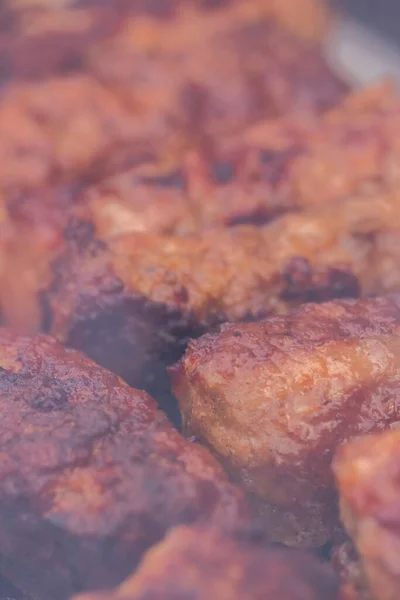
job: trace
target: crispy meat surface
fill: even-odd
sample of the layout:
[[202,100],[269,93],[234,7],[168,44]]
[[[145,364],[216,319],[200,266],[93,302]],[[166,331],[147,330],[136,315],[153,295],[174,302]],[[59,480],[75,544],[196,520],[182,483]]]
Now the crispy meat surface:
[[46,316],[51,332],[63,342],[81,350],[137,387],[151,390],[158,400],[169,384],[164,376],[165,364],[170,364],[182,354],[188,339],[213,329],[222,322],[250,320],[287,312],[301,303],[389,291],[400,287],[398,229],[398,213],[400,205],[396,197],[353,200],[336,207],[289,215],[264,228],[245,226],[228,229],[211,229],[200,234],[179,237],[132,233],[110,239],[107,244],[90,242],[90,227],[84,234],[76,249],[55,264],[53,284],[45,292]]
[[208,445],[247,492],[256,512],[261,516],[271,539],[292,545],[319,546],[331,539],[337,525],[336,498],[330,466],[333,452],[343,441],[362,433],[381,430],[399,419],[399,410],[395,400],[400,384],[399,366],[400,298],[388,299],[343,300],[320,304],[307,304],[285,317],[270,318],[260,322],[224,325],[220,333],[206,335],[190,343],[187,352],[178,364],[170,370],[174,390],[179,402],[185,432]]
[[229,484],[222,469],[206,449],[186,441],[172,427],[151,398],[144,393],[130,388],[113,374],[102,369],[77,352],[65,349],[49,337],[17,338],[3,329],[0,333],[0,396],[2,432],[0,439],[0,525],[2,532],[0,547],[0,568],[16,585],[35,597],[63,599],[81,590],[109,588],[119,583],[131,572],[146,549],[163,537],[167,529],[179,524],[212,522],[223,523],[228,527],[245,518],[246,510],[241,493]]
[[247,534],[226,535],[223,531],[211,528],[207,529],[181,526],[169,533],[166,539],[147,553],[137,572],[112,592],[80,596],[78,600],[104,600],[108,598],[115,600],[208,600],[215,597],[221,600],[291,600],[337,600],[338,588],[333,572],[310,555],[288,549],[267,547]]
[[[392,426],[393,430],[373,435],[361,437],[348,443],[338,450],[334,463],[334,470],[340,496],[341,516],[347,530],[355,542],[373,597],[379,600],[394,600],[400,596],[400,581],[398,567],[400,554],[399,529],[399,500],[400,432],[395,430],[397,425],[394,421]],[[396,409],[396,395],[390,396],[388,392],[388,398],[394,413]]]

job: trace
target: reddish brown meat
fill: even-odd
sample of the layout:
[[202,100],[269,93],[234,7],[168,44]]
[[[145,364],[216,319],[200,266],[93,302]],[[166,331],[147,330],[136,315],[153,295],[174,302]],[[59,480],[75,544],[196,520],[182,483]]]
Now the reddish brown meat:
[[351,300],[305,305],[286,317],[271,318],[257,323],[225,325],[219,334],[206,335],[190,344],[185,356],[170,372],[182,415],[185,433],[206,443],[247,491],[257,513],[261,515],[267,530],[274,540],[290,544],[309,546],[321,545],[331,538],[337,524],[336,499],[330,467],[333,451],[344,441],[359,434],[383,429],[399,420],[399,408],[394,400],[400,389],[400,300],[394,299]]
[[[342,519],[358,550],[364,571],[375,600],[396,600],[400,594],[400,580],[398,566],[400,558],[399,522],[400,478],[400,432],[396,431],[397,423],[394,421],[392,431],[353,440],[338,451],[334,463],[334,469],[340,495],[341,513]],[[395,394],[389,399],[394,413],[397,407],[397,398]]]
[[398,213],[400,204],[395,196],[388,198],[372,198],[350,201],[336,207],[289,215],[265,228],[247,227],[207,231],[201,234],[183,237],[131,234],[113,238],[106,244],[80,242],[79,248],[54,266],[55,282],[44,294],[50,309],[51,332],[63,342],[84,351],[98,362],[116,372],[137,387],[151,390],[159,401],[168,385],[164,375],[165,364],[170,364],[180,356],[189,337],[195,337],[225,321],[243,321],[286,312],[304,302],[389,291],[400,287]]
[[212,599],[225,600],[308,600],[338,600],[338,586],[332,571],[309,555],[291,550],[267,547],[251,535],[244,532],[228,535],[216,529],[181,527],[172,531],[163,542],[151,549],[145,556],[137,572],[113,591],[106,593],[92,593],[80,596],[75,600],[208,600]]
[[18,586],[35,597],[63,599],[80,590],[108,588],[116,585],[131,572],[146,549],[164,536],[167,529],[181,523],[212,522],[233,524],[246,513],[240,493],[228,483],[222,469],[205,449],[185,441],[156,408],[154,401],[144,393],[130,388],[114,375],[102,369],[77,352],[66,350],[48,337],[17,338],[4,331],[0,331],[0,404],[1,408],[0,465],[0,569]]

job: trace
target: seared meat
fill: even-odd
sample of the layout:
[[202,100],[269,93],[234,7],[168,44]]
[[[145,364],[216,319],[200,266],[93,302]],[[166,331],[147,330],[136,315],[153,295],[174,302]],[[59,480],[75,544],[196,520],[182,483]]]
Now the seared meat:
[[322,304],[307,304],[285,317],[270,318],[257,323],[225,324],[220,333],[205,336],[191,343],[184,357],[170,372],[182,415],[185,432],[208,445],[247,492],[256,512],[260,514],[272,539],[292,545],[319,546],[331,538],[337,524],[336,498],[330,466],[334,449],[344,441],[359,434],[382,429],[399,420],[399,407],[396,401],[400,388],[400,297],[390,299],[343,300]]
[[[378,600],[396,600],[400,594],[400,582],[398,565],[400,558],[399,524],[400,478],[400,432],[394,430],[353,440],[338,450],[334,463],[334,470],[340,495],[341,515],[348,532],[352,536],[361,558],[363,568],[374,598]],[[396,409],[396,394],[390,395],[389,388],[386,394],[394,415]],[[393,430],[397,427],[396,418],[393,423]]]
[[114,375],[102,369],[77,352],[66,350],[49,337],[17,338],[3,330],[0,334],[0,404],[1,408],[0,463],[0,568],[16,585],[35,597],[63,599],[81,590],[108,588],[116,585],[131,572],[146,549],[163,537],[167,529],[181,523],[218,522],[230,526],[245,517],[246,511],[240,492],[228,483],[222,470],[205,448],[186,442],[157,409],[153,400],[143,392],[131,389]]
[[162,403],[162,395],[169,385],[164,374],[165,366],[177,360],[185,348],[188,338],[196,337],[225,321],[255,320],[264,316],[288,312],[291,308],[308,301],[320,302],[334,298],[389,291],[400,287],[398,213],[400,205],[396,197],[383,199],[373,198],[350,201],[338,207],[289,215],[265,228],[246,226],[230,229],[210,230],[200,234],[184,237],[131,234],[110,239],[108,244],[78,242],[78,249],[54,265],[54,284],[45,292],[45,300],[50,309],[46,314],[46,321],[50,321],[52,333],[64,343],[82,350],[101,364],[116,372],[136,387],[150,390]]
[[78,600],[184,600],[243,600],[336,600],[338,596],[338,587],[332,572],[310,555],[287,549],[267,547],[249,534],[239,533],[228,535],[216,529],[181,527],[172,531],[163,542],[151,549],[145,556],[137,572],[112,592],[80,596]]

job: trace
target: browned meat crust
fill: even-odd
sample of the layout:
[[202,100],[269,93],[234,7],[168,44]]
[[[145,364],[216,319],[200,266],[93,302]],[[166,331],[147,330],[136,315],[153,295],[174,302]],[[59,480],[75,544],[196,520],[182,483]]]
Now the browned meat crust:
[[186,346],[187,338],[195,337],[225,321],[253,320],[264,316],[288,312],[291,308],[308,301],[320,302],[334,298],[390,291],[400,286],[398,229],[400,204],[395,197],[353,200],[336,207],[289,215],[264,228],[245,226],[231,229],[213,230],[186,237],[129,234],[111,239],[108,244],[90,244],[85,250],[83,242],[79,249],[56,264],[54,282],[44,295],[50,310],[51,332],[63,342],[84,351],[98,362],[116,372],[137,387],[151,390],[159,401],[168,384],[163,376],[165,365],[178,358]]
[[[364,571],[375,600],[396,600],[400,594],[400,582],[398,566],[400,558],[399,525],[399,502],[400,496],[399,483],[400,431],[389,431],[384,433],[362,437],[348,443],[337,452],[334,463],[334,470],[340,495],[341,517],[358,550]],[[392,395],[388,389],[387,401],[395,415],[397,409],[396,394]],[[394,421],[393,429],[398,425]]]
[[188,350],[177,366],[170,370],[174,391],[179,401],[185,432],[206,443],[247,491],[256,511],[260,514],[272,539],[291,544],[310,546],[321,545],[331,538],[337,524],[336,500],[330,466],[333,451],[344,441],[358,434],[382,429],[399,420],[398,408],[393,400],[399,392],[400,330],[400,301],[398,297],[393,299],[345,300],[322,304],[306,304],[286,317],[272,318],[256,323],[224,325],[220,334],[208,335],[190,343]]
[[182,523],[211,522],[233,524],[247,513],[240,493],[227,482],[225,474],[206,449],[185,441],[156,408],[154,401],[144,393],[130,388],[114,375],[102,369],[77,352],[66,350],[48,337],[18,338],[3,330],[0,334],[0,404],[1,408],[0,465],[0,569],[19,587],[36,597],[63,599],[78,591],[111,587],[117,584],[133,570],[144,551],[163,536],[168,528]]
[[282,548],[267,547],[247,534],[227,535],[216,529],[181,527],[172,531],[163,542],[148,552],[136,573],[112,592],[80,596],[78,600],[208,600],[212,599],[225,600],[326,600],[336,600],[338,596],[338,587],[332,572],[308,554]]

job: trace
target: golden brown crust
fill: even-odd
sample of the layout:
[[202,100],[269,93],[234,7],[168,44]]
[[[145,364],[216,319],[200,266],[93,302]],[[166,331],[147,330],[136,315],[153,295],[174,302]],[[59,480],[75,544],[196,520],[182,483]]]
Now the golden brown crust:
[[0,525],[2,532],[0,547],[0,567],[18,586],[37,597],[63,599],[80,590],[109,587],[117,584],[131,572],[146,549],[161,538],[169,527],[182,523],[213,521],[232,524],[246,514],[241,495],[227,481],[222,469],[205,449],[185,441],[156,408],[154,401],[143,392],[131,389],[114,375],[102,369],[77,352],[66,350],[48,337],[17,338],[2,329],[0,333],[0,399],[2,418],[0,481]]
[[228,535],[215,529],[181,527],[172,531],[163,542],[149,551],[142,562],[136,574],[129,578],[113,592],[80,596],[78,600],[104,600],[108,599],[143,600],[208,600],[215,597],[221,600],[290,600],[336,600],[338,596],[338,587],[332,572],[311,556],[290,550],[267,547],[244,534]]
[[[341,517],[358,550],[366,577],[371,589],[373,597],[379,600],[393,600],[400,595],[400,580],[397,566],[400,555],[399,524],[399,513],[398,508],[400,495],[399,480],[400,434],[394,421],[392,431],[359,438],[348,443],[337,452],[334,463],[334,470],[340,495]],[[386,402],[395,406],[396,396],[391,396],[388,389]]]
[[398,409],[387,397],[398,395],[400,348],[400,302],[398,296],[395,300],[383,299],[336,301],[319,305],[308,303],[286,317],[271,318],[257,323],[224,325],[219,334],[206,335],[191,344],[178,365],[170,370],[174,391],[179,401],[185,432],[206,443],[247,491],[256,511],[260,513],[271,536],[277,541],[308,546],[321,545],[331,538],[337,523],[335,496],[330,468],[332,452],[345,440],[360,433],[379,430],[398,420]]

